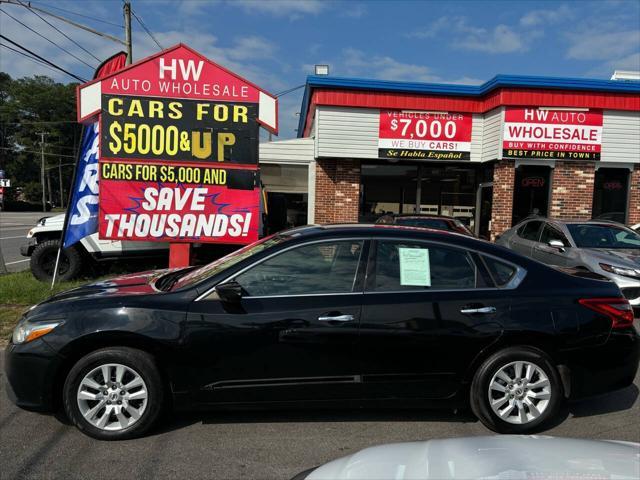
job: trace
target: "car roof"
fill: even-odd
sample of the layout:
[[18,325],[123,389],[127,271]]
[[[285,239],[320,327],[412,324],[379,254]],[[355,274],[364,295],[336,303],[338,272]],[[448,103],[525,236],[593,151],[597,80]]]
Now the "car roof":
[[456,243],[464,244],[469,240],[483,244],[493,245],[488,242],[463,234],[451,231],[422,227],[407,226],[390,224],[346,223],[336,224],[310,225],[290,229],[279,232],[275,235],[284,235],[292,238],[307,239],[314,237],[328,237],[336,235],[345,236],[370,237],[414,237],[419,239],[449,241]]
[[455,218],[450,216],[433,214],[429,214],[407,213],[400,214],[386,214],[381,216],[390,216],[394,218],[415,218],[432,219],[436,219],[455,220]]
[[528,221],[536,220],[541,221],[552,223],[565,225],[576,224],[591,224],[598,225],[598,224],[610,226],[625,227],[625,225],[614,221],[598,219],[563,219],[551,218],[539,216],[529,216],[519,222],[519,224]]

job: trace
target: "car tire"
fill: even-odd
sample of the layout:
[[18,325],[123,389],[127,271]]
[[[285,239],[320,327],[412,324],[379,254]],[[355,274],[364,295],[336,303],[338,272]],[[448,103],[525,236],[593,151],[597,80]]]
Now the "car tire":
[[564,400],[563,386],[559,373],[549,357],[539,350],[524,346],[504,349],[490,356],[478,369],[472,382],[470,394],[470,404],[473,412],[487,428],[500,433],[521,434],[538,431],[556,416]]
[[[50,281],[52,277],[57,255],[59,244],[59,240],[47,240],[37,245],[32,253],[30,261],[30,269],[35,278],[41,281]],[[60,262],[57,277],[60,281],[68,281],[77,277],[82,270],[83,264],[83,259],[80,251],[74,247],[61,250]]]
[[153,426],[162,411],[165,391],[161,376],[151,355],[140,350],[124,347],[112,347],[95,351],[80,359],[69,372],[63,388],[63,401],[64,409],[68,417],[80,431],[94,438],[102,440],[123,440],[141,436]]

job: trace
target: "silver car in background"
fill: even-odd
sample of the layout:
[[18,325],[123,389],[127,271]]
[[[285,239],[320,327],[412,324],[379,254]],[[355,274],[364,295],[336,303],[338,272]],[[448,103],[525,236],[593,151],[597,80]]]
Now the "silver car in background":
[[604,276],[615,282],[634,308],[637,316],[640,311],[640,237],[639,233],[618,223],[600,220],[561,220],[538,217],[529,217],[500,235],[495,242],[548,265],[582,269]]
[[317,468],[300,473],[294,480],[345,480],[349,479],[374,480],[485,479],[564,479],[637,479],[640,472],[640,445],[636,443],[533,436],[502,435],[444,439],[374,446],[328,463]]

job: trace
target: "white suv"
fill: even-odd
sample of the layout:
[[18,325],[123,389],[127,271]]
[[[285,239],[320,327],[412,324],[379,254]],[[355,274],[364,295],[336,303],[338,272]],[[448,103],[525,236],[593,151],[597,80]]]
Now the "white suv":
[[[96,261],[104,261],[135,257],[137,258],[164,257],[168,255],[169,243],[159,242],[150,242],[110,240],[102,240],[98,238],[98,233],[86,237],[71,247],[63,251],[59,271],[59,280],[70,280],[78,275],[87,265]],[[64,213],[54,216],[41,218],[33,228],[27,234],[28,242],[21,246],[21,252],[23,256],[31,257],[30,266],[33,275],[40,280],[49,280],[53,273],[59,243],[65,218]]]

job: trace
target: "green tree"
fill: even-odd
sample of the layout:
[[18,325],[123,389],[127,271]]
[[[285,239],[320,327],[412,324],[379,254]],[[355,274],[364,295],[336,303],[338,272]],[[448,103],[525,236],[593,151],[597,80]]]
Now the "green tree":
[[[4,169],[12,182],[12,188],[6,190],[9,195],[33,182],[37,183],[39,189],[40,177],[41,149],[39,132],[45,132],[45,163],[47,167],[54,167],[60,163],[73,163],[77,150],[81,128],[76,122],[75,84],[66,84],[58,83],[46,76],[37,76],[14,79],[4,72],[0,72],[0,169]],[[53,201],[60,204],[58,168],[50,168]],[[72,167],[63,167],[62,178],[66,197],[71,179]],[[32,185],[28,188],[29,198],[35,193]],[[39,201],[39,197],[28,199]]]

